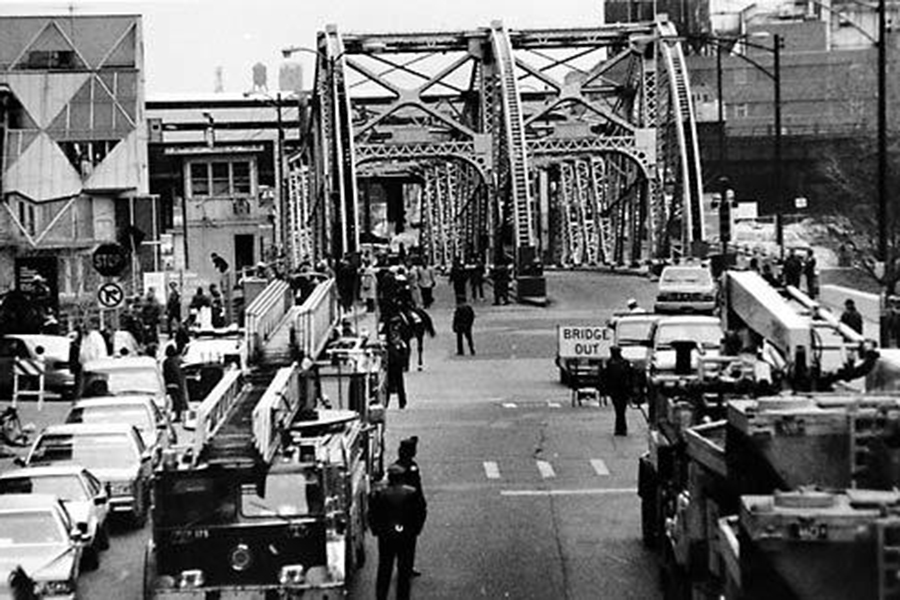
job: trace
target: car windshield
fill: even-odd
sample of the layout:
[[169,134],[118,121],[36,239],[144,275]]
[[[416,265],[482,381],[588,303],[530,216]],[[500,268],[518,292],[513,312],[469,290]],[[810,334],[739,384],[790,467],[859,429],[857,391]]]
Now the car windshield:
[[65,534],[60,523],[49,510],[35,511],[0,512],[0,550],[7,546],[18,545],[45,544],[59,544],[65,542]]
[[[107,395],[123,395],[127,393],[139,393],[155,395],[162,395],[164,391],[159,374],[153,369],[117,369],[100,373],[92,373],[87,376],[91,380],[85,387],[84,397],[97,397]],[[99,384],[100,380],[105,384]]]
[[620,345],[635,344],[649,339],[653,321],[631,321],[621,320],[616,325],[616,335],[617,341]]
[[709,271],[702,268],[681,268],[671,269],[664,270],[660,280],[660,285],[673,286],[683,285],[700,286],[708,286],[712,285],[712,279]]
[[60,475],[33,476],[27,477],[10,477],[0,479],[0,494],[9,494],[13,493],[22,494],[49,494],[58,496],[62,501],[88,501],[88,495],[80,478],[76,474]]
[[688,340],[696,342],[704,348],[719,347],[723,334],[721,327],[714,323],[673,323],[659,326],[655,335],[656,339],[655,346],[657,350],[671,349],[671,342],[681,340]]
[[259,496],[257,487],[253,485],[242,486],[242,515],[249,517],[294,517],[322,514],[324,507],[322,486],[316,471],[311,469],[301,472],[271,473],[267,476],[265,484],[265,497]]
[[143,431],[148,431],[154,429],[155,425],[146,407],[138,405],[106,405],[104,406],[76,406],[70,412],[66,420],[67,423],[123,423],[134,426]]
[[92,433],[79,435],[61,434],[48,434],[40,437],[29,462],[55,462],[80,465],[92,470],[107,468],[126,468],[135,467],[140,461],[138,450],[133,440],[123,433]]

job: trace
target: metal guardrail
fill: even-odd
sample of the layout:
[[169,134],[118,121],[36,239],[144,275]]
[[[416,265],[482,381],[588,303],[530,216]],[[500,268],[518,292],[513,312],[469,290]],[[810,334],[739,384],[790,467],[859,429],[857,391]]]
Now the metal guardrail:
[[212,438],[221,426],[243,389],[242,373],[239,369],[235,368],[227,371],[223,377],[208,395],[198,408],[194,435],[192,459],[195,466],[205,445]]
[[300,398],[299,367],[295,362],[292,366],[279,369],[275,377],[254,409],[252,415],[252,423],[254,442],[255,447],[266,462],[270,461],[276,450],[280,441],[280,432],[282,427],[290,424],[299,408]]
[[284,280],[273,280],[253,301],[245,311],[245,332],[247,343],[247,351],[251,357],[255,357],[268,339],[281,322],[287,312],[293,304],[293,294],[289,285]]
[[303,304],[297,314],[294,323],[297,344],[302,356],[315,359],[321,352],[340,316],[340,312],[335,281],[333,278],[319,284]]

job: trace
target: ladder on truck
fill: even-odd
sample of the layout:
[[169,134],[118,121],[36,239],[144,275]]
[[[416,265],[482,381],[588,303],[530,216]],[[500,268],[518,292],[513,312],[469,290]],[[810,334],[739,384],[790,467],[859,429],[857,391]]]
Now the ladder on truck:
[[302,406],[299,383],[300,369],[296,364],[277,370],[274,376],[265,372],[251,375],[250,385],[245,384],[238,370],[229,371],[198,409],[196,428],[192,450],[192,467],[202,463],[236,467],[251,467],[260,461],[269,462],[274,454],[281,434],[290,424]]

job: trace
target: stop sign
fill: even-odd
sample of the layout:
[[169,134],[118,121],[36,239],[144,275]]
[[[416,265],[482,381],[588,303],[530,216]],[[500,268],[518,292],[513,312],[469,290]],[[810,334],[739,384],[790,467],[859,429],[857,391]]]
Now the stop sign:
[[112,277],[118,275],[124,270],[128,263],[128,254],[121,245],[114,243],[107,243],[99,246],[94,252],[92,256],[92,264],[96,271],[101,275],[107,277]]

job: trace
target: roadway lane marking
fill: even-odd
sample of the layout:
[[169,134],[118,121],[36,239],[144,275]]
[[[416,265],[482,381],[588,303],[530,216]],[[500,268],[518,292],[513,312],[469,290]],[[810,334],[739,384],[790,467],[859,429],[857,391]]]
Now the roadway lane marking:
[[602,459],[593,459],[590,461],[593,468],[598,476],[609,476],[610,474],[608,467]]
[[568,490],[564,489],[544,490],[501,490],[499,495],[509,497],[524,497],[547,496],[566,496],[589,495],[616,495],[637,494],[637,488],[594,488],[592,489],[574,489]]
[[495,462],[483,462],[483,466],[485,474],[488,479],[500,479],[500,472],[498,464]]
[[537,460],[536,464],[542,478],[546,479],[548,478],[552,478],[556,476],[555,472],[552,466],[549,462],[541,460]]
[[550,408],[560,408],[561,404],[558,402],[552,401],[548,401],[546,405]]
[[506,402],[502,404],[503,409],[504,408],[517,408],[517,404],[512,402]]

